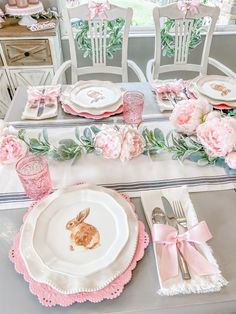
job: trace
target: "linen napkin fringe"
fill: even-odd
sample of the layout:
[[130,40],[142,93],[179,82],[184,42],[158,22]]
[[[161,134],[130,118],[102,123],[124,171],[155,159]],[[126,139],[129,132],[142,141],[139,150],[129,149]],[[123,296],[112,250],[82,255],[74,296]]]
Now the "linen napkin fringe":
[[223,276],[219,274],[220,275],[211,276],[211,283],[204,281],[196,280],[192,280],[191,282],[191,286],[187,286],[183,283],[182,285],[178,284],[179,285],[174,285],[170,288],[161,288],[156,292],[161,296],[172,296],[181,294],[185,294],[185,295],[194,293],[196,294],[200,294],[214,292],[219,292],[222,288],[228,284],[228,282]]

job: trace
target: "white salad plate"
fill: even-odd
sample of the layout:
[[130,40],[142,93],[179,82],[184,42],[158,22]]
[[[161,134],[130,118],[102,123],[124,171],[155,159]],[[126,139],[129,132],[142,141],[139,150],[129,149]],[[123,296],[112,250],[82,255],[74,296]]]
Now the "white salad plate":
[[209,98],[216,100],[220,100],[224,102],[232,101],[236,101],[236,80],[225,76],[211,75],[207,75],[209,76],[203,76],[198,79],[195,83],[197,88],[200,93],[208,97]]
[[204,95],[200,93],[194,81],[190,84],[188,90],[192,93],[198,98],[202,98],[207,100],[210,104],[214,106],[218,106],[224,104],[232,108],[235,108],[236,106],[236,101],[225,101],[213,99]]
[[47,284],[62,293],[67,294],[89,291],[97,291],[106,286],[126,270],[132,259],[136,249],[138,234],[138,220],[130,204],[115,191],[91,185],[84,184],[56,191],[38,204],[30,213],[25,221],[21,235],[20,246],[20,252],[30,275],[36,281]]
[[73,89],[71,91],[71,98],[72,102],[81,107],[89,109],[99,109],[111,106],[119,102],[122,97],[122,93],[120,89],[114,84],[110,82],[106,81],[97,81],[94,80],[90,81],[83,81],[78,83],[74,85]]
[[107,107],[97,108],[85,108],[73,102],[71,96],[71,92],[73,88],[74,87],[68,86],[64,92],[61,95],[60,99],[62,103],[68,105],[71,109],[79,114],[80,113],[88,113],[94,115],[99,115],[103,114],[107,112],[115,112],[123,103],[123,101],[122,96],[116,103],[111,105]]

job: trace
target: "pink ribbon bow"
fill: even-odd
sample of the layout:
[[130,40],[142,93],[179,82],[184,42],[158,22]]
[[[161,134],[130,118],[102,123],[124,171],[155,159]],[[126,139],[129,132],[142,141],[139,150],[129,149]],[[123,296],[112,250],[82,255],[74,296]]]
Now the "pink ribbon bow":
[[105,13],[105,10],[110,10],[110,3],[107,1],[103,3],[99,3],[92,1],[91,1],[88,6],[90,13],[90,20],[93,20],[98,14],[98,16],[102,21],[107,19],[107,17]]
[[60,90],[57,88],[53,88],[46,90],[44,93],[40,91],[37,89],[32,89],[28,91],[28,97],[29,101],[37,101],[43,99],[46,101],[54,100],[56,98],[60,95]]
[[193,269],[195,273],[202,276],[205,275],[210,275],[220,273],[220,271],[217,266],[209,262],[196,248],[192,243],[198,244],[202,244],[212,238],[212,236],[209,230],[205,221],[203,221],[189,229],[186,233],[179,234],[175,228],[171,226],[160,224],[154,224],[152,232],[153,241],[161,246],[160,258],[160,274],[163,281],[167,280],[178,275],[178,261],[177,248],[179,249],[189,266]]
[[155,85],[154,83],[153,87],[156,92],[157,93],[159,94],[172,93],[172,92],[178,95],[182,90],[183,90],[184,86],[183,80],[179,80],[175,82],[170,82],[158,85]]
[[190,11],[192,15],[196,15],[199,12],[200,0],[181,0],[177,2],[177,3],[179,10],[183,12],[184,16],[185,18],[187,13],[189,11]]

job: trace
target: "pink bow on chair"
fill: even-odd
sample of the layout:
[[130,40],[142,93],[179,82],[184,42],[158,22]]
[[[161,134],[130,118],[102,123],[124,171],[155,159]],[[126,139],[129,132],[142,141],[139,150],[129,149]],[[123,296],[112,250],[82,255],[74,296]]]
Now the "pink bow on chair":
[[160,274],[163,281],[178,276],[178,263],[177,248],[179,249],[189,266],[194,270],[196,274],[201,275],[210,275],[220,273],[220,271],[217,266],[209,262],[195,247],[192,243],[198,244],[202,244],[212,238],[212,236],[209,230],[205,221],[203,221],[189,229],[186,233],[182,234],[178,234],[177,230],[171,226],[160,224],[154,224],[152,232],[153,241],[156,243],[161,245],[160,264]]
[[103,3],[99,3],[92,1],[91,1],[88,6],[90,13],[90,20],[93,20],[97,15],[102,21],[107,19],[107,17],[105,13],[105,10],[110,10],[110,3],[107,1]]
[[184,17],[186,17],[187,12],[190,11],[192,15],[196,15],[199,12],[200,0],[181,0],[177,2],[177,3],[179,10],[183,12],[184,13]]

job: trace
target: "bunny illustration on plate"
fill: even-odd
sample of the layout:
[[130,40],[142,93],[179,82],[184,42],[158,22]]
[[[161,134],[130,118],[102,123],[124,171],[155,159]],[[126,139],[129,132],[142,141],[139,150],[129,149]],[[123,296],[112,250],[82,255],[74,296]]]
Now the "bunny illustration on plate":
[[89,90],[87,93],[87,94],[91,99],[92,97],[91,103],[96,102],[97,102],[102,99],[104,99],[104,96],[102,92],[94,90]]
[[90,208],[87,208],[82,211],[73,219],[69,221],[66,225],[66,229],[70,231],[71,231],[71,241],[70,250],[74,251],[77,246],[82,246],[87,249],[93,249],[99,246],[100,242],[100,236],[99,232],[96,227],[90,224],[85,223],[84,221],[88,216],[90,213]]

